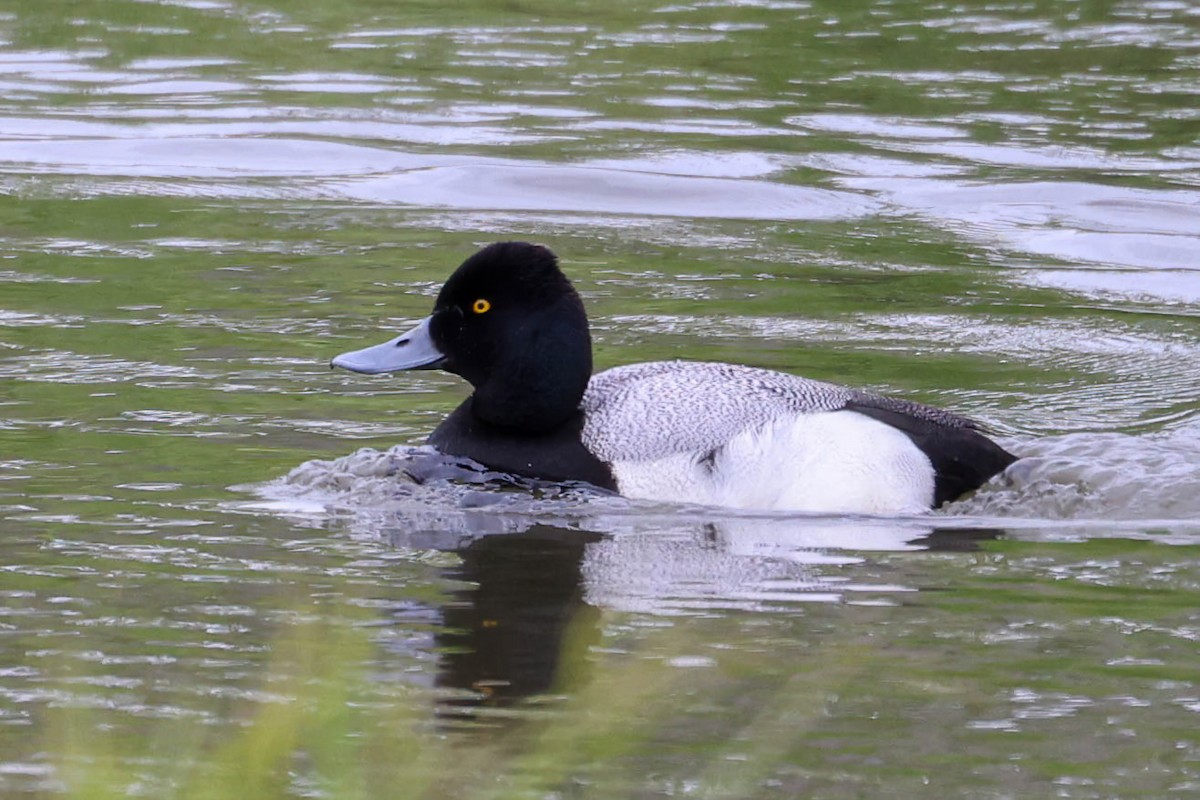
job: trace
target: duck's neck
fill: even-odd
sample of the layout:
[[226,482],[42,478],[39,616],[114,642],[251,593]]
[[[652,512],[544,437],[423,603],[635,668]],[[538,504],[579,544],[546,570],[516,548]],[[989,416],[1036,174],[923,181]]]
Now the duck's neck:
[[531,317],[509,334],[512,338],[498,351],[505,354],[491,369],[488,376],[474,391],[472,408],[473,414],[488,424],[531,433],[541,433],[553,430],[568,421],[578,409],[592,371],[591,341],[587,321],[578,297],[569,297],[562,300],[578,306],[578,313],[566,313],[552,308]]

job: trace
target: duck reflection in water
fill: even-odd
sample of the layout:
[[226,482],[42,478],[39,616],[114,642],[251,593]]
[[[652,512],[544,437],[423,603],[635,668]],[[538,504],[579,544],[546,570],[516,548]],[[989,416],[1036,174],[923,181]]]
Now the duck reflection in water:
[[[467,585],[454,591],[440,610],[441,622],[434,630],[434,646],[439,662],[435,684],[445,691],[439,703],[443,719],[486,719],[530,696],[575,692],[589,681],[590,650],[602,639],[601,611],[659,614],[708,613],[717,608],[752,612],[795,602],[841,601],[846,590],[840,566],[854,567],[865,560],[861,555],[812,546],[814,541],[845,537],[845,529],[833,533],[813,524],[785,525],[779,519],[681,523],[674,531],[599,533],[535,523],[523,530],[467,535],[458,548],[442,538],[442,547],[456,551],[462,561],[444,574]],[[871,540],[863,530],[861,549],[888,552],[970,551],[1002,534],[1001,530],[974,528],[888,527],[884,524]],[[398,546],[431,546],[419,536],[394,530],[389,538]]]
[[599,610],[585,602],[581,567],[587,546],[604,538],[599,534],[535,524],[523,533],[487,536],[474,540],[458,553],[462,563],[448,571],[447,576],[471,585],[455,591],[442,610],[443,624],[434,637],[441,661],[436,683],[439,687],[467,690],[468,694],[451,696],[443,701],[444,713],[467,716],[479,708],[503,708],[522,698],[570,688],[586,680],[586,651],[599,640]]

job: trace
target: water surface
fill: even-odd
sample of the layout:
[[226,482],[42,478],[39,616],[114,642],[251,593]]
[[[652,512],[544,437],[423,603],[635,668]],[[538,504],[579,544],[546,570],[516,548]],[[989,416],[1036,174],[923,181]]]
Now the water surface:
[[[1200,691],[1194,669],[1200,630],[1200,418],[1196,411],[1200,284],[1200,10],[1192,3],[643,2],[482,4],[95,1],[70,8],[17,0],[0,14],[0,597],[0,789],[9,794],[142,793],[381,796],[404,784],[413,796],[1004,797],[1190,796],[1200,784]],[[659,358],[719,359],[778,369],[951,407],[987,422],[1024,461],[982,492],[927,517],[891,519],[797,517],[632,503],[576,487],[494,487],[462,474],[413,482],[429,454],[413,448],[466,393],[458,379],[437,372],[371,378],[327,370],[330,355],[387,337],[427,313],[441,280],[477,246],[508,237],[550,244],[586,299],[600,368]]]

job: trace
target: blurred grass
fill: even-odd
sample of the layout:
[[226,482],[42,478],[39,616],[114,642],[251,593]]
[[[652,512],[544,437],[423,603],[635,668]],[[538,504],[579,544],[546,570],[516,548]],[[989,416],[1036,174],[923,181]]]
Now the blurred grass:
[[[869,660],[855,647],[825,649],[810,669],[774,683],[773,691],[754,699],[736,737],[705,748],[673,742],[679,707],[718,689],[709,670],[680,668],[666,654],[701,650],[704,643],[685,628],[669,628],[656,638],[653,651],[597,659],[591,670],[559,669],[574,685],[559,687],[561,693],[527,702],[518,713],[482,713],[472,721],[432,721],[438,692],[373,678],[370,627],[346,623],[344,613],[359,614],[348,607],[331,616],[310,616],[283,629],[273,645],[270,665],[255,695],[232,712],[237,724],[202,724],[189,717],[154,721],[144,736],[110,736],[100,714],[70,705],[53,709],[45,730],[59,797],[104,800],[140,795],[204,800],[312,796],[352,800],[383,797],[492,799],[572,796],[586,788],[603,796],[634,796],[654,782],[641,755],[676,750],[684,774],[692,775],[701,797],[750,797],[795,743],[783,730],[798,734],[824,716],[826,701],[848,682],[857,681]],[[569,640],[563,650],[578,651]]]
[[[187,682],[151,706],[128,705],[103,661],[65,657],[42,725],[41,760],[52,768],[45,796],[87,800],[137,796],[180,798],[386,797],[492,799],[594,797],[770,798],[775,797],[1044,796],[1057,783],[1105,787],[1114,796],[1161,796],[1192,774],[1197,753],[1186,656],[1193,645],[1196,591],[1186,580],[1149,586],[1112,583],[1120,569],[1107,568],[1105,584],[1093,584],[1098,564],[1134,564],[1167,577],[1195,558],[1194,547],[1166,547],[1132,539],[1082,543],[991,542],[979,553],[877,555],[877,569],[908,585],[925,584],[937,562],[959,578],[897,604],[813,604],[773,618],[728,613],[659,617],[610,610],[576,615],[555,660],[557,681],[547,693],[509,703],[476,682],[477,704],[464,702],[465,690],[428,687],[428,669],[400,673],[369,599],[371,585],[347,586],[338,600],[299,601],[263,643],[269,652],[233,690],[198,699]],[[1046,580],[1040,570],[1062,564],[1077,577]]]

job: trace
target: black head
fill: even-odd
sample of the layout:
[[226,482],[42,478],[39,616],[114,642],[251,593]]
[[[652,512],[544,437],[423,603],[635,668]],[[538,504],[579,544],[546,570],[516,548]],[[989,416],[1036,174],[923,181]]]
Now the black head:
[[490,245],[470,257],[453,273],[442,288],[429,321],[429,334],[435,347],[443,354],[442,368],[462,376],[474,386],[473,413],[487,423],[530,431],[543,431],[555,428],[575,413],[592,372],[591,345],[584,305],[570,282],[560,270],[555,255],[545,247],[522,242],[503,242]]

